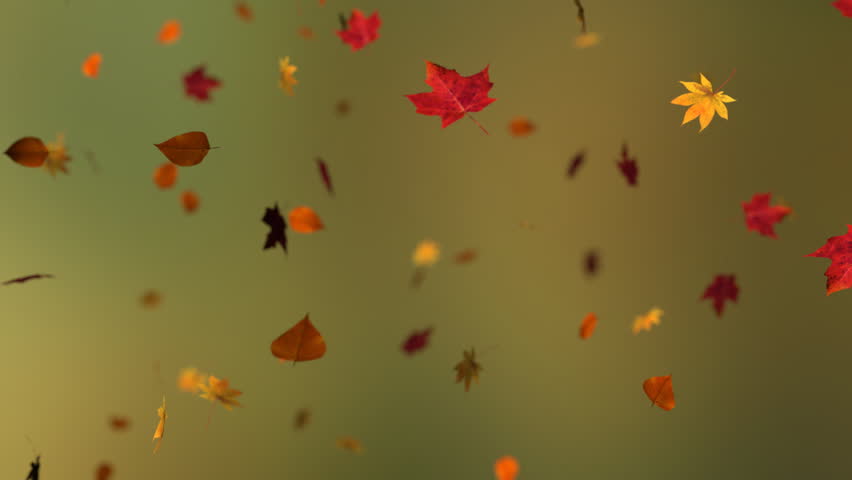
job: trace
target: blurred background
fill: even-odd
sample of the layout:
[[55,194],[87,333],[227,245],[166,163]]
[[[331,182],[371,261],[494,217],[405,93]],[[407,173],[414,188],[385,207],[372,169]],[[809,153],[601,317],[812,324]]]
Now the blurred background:
[[[804,258],[852,221],[849,204],[852,65],[844,52],[852,40],[852,24],[825,0],[808,2],[584,1],[589,28],[602,42],[586,50],[573,47],[579,27],[573,2],[331,0],[249,1],[255,21],[243,22],[228,1],[3,0],[0,147],[32,134],[47,141],[64,131],[72,159],[67,177],[0,161],[2,279],[49,272],[57,278],[0,287],[0,381],[5,421],[0,443],[0,478],[24,479],[35,448],[42,456],[42,480],[93,478],[100,461],[114,465],[114,478],[489,479],[498,456],[515,455],[522,479],[850,478],[852,291],[825,296],[826,259]],[[489,64],[495,103],[476,115],[491,136],[465,118],[442,130],[439,118],[420,115],[403,95],[426,91],[424,59],[472,76]],[[685,108],[668,103],[702,72],[717,86],[734,70],[728,121],[718,118],[699,135],[697,121],[680,127]],[[165,157],[152,145],[193,129],[205,131],[215,147],[200,166],[182,168],[176,188],[160,192],[150,178]],[[267,230],[259,218],[276,201],[283,210],[309,204],[328,228],[312,235],[290,234],[290,252],[261,249]],[[291,367],[272,358],[268,344],[308,312],[329,346],[325,358]],[[245,407],[228,412],[217,406],[208,428],[209,403],[175,387],[177,372],[188,365],[230,380]],[[791,204],[796,214],[777,226],[775,240],[746,231],[740,202],[767,191]],[[355,53],[333,33],[354,8],[380,13],[383,23],[378,41]],[[736,274],[741,298],[718,318],[701,295],[715,274]],[[424,237],[440,242],[444,254],[419,289],[410,289],[411,252]],[[202,63],[223,84],[206,104],[185,97],[181,77]],[[672,373],[676,409],[649,408],[642,380]],[[474,346],[485,371],[467,394],[454,380],[453,366]],[[623,141],[639,161],[639,187],[628,187],[615,166]],[[431,345],[417,356],[403,356],[399,346],[411,330],[434,326]],[[298,68],[294,97],[278,89],[278,58],[288,56]],[[630,322],[653,307],[664,309],[661,326],[634,337]],[[184,35],[173,45],[158,45],[155,35],[168,18],[181,21]],[[151,438],[164,394],[169,416],[161,450],[153,456]],[[538,127],[528,138],[513,138],[507,124],[524,114]],[[99,78],[84,78],[79,66],[92,51],[104,55]],[[599,275],[586,278],[581,256],[593,247],[602,254]],[[316,170],[317,155],[328,162],[337,195],[326,194]],[[188,188],[200,194],[200,210],[188,216],[179,205],[179,193]],[[591,310],[601,319],[592,339],[578,339],[579,322]],[[336,448],[334,439],[345,434],[360,439],[366,450],[361,456]],[[588,161],[571,181],[564,177],[568,161],[583,148]],[[480,253],[477,262],[457,267],[449,258],[469,246]],[[312,408],[313,421],[304,431],[293,430],[293,416],[302,407]],[[143,310],[139,299],[148,288],[162,292],[159,308]],[[106,419],[115,413],[132,419],[128,432],[113,433]],[[341,118],[334,107],[343,98],[352,108]],[[303,25],[315,30],[311,41],[296,34]]]

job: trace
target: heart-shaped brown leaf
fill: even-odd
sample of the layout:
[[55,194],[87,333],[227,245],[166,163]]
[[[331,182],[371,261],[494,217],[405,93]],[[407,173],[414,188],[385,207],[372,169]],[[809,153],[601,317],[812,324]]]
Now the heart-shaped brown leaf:
[[207,136],[204,132],[197,131],[193,132],[188,132],[171,138],[159,144],[154,145],[173,163],[180,166],[192,166],[200,164],[211,148],[209,144]]
[[34,137],[23,137],[12,144],[4,153],[18,164],[27,167],[39,167],[43,165],[49,153],[47,148],[41,139]]

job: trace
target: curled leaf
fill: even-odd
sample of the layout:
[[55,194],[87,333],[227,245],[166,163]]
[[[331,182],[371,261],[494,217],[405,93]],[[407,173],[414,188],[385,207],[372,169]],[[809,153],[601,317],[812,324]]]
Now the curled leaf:
[[140,301],[144,308],[152,309],[156,307],[161,303],[162,297],[160,293],[154,290],[147,290],[143,295],[140,300]]
[[130,422],[129,418],[125,416],[114,415],[108,418],[108,423],[113,431],[120,432],[126,431],[129,427]]
[[167,418],[166,407],[166,401],[164,395],[162,406],[158,408],[157,413],[159,420],[158,424],[154,433],[152,441],[157,441],[153,453],[157,453],[161,445],[163,438],[164,432],[165,422]]
[[95,480],[109,480],[114,470],[111,464],[104,462],[97,466],[95,474]]
[[310,422],[312,415],[310,409],[306,408],[300,408],[296,413],[294,420],[294,429],[301,430],[305,428]]

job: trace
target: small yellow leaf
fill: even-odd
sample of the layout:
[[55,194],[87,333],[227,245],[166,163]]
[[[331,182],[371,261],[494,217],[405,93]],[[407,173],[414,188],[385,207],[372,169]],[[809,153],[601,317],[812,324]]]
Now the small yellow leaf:
[[682,123],[683,125],[699,117],[700,128],[699,132],[704,130],[712,121],[717,112],[722,119],[728,119],[728,113],[727,108],[724,104],[736,101],[721,90],[714,91],[711,82],[702,74],[700,74],[700,83],[696,82],[680,82],[690,93],[680,95],[672,100],[670,103],[681,106],[688,106],[689,108],[685,113]]
[[164,433],[165,423],[167,417],[166,410],[166,401],[164,395],[162,406],[158,408],[157,413],[159,418],[159,422],[154,433],[152,441],[157,441],[157,442],[154,448],[154,453],[157,453],[161,445]]
[[440,256],[440,246],[432,240],[427,239],[420,242],[416,247],[412,257],[412,261],[416,267],[428,267],[434,265],[438,260]]
[[285,91],[289,95],[294,95],[293,88],[299,82],[293,77],[293,73],[299,70],[297,66],[290,64],[290,57],[288,56],[282,59],[279,59],[279,68],[281,76],[279,83],[280,88]]
[[635,318],[632,329],[634,336],[643,330],[650,331],[653,325],[659,325],[661,321],[660,318],[664,313],[661,309],[654,307],[649,312],[644,315],[640,315]]

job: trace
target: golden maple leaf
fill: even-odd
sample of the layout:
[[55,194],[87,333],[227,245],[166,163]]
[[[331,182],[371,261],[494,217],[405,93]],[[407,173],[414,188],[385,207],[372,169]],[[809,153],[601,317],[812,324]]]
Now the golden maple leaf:
[[661,321],[660,318],[664,313],[661,309],[654,307],[646,314],[635,317],[632,328],[634,335],[638,334],[642,330],[650,331],[653,325],[659,325]]
[[44,168],[53,176],[55,176],[57,171],[61,171],[66,174],[69,173],[65,164],[71,161],[71,157],[67,153],[67,149],[65,143],[65,138],[64,133],[59,133],[55,142],[48,142],[46,146],[48,151],[48,155],[44,164]]
[[193,367],[183,368],[179,373],[177,383],[179,389],[186,392],[195,393],[201,388],[207,380],[207,376]]
[[[728,112],[725,104],[736,101],[721,90],[714,92],[711,82],[702,74],[700,74],[700,83],[696,82],[680,82],[690,93],[683,94],[670,101],[672,104],[691,107],[685,113],[682,123],[683,125],[699,117],[700,128],[699,132],[706,128],[717,113],[724,119],[728,120]],[[721,89],[727,83],[727,79],[719,88]]]
[[234,398],[242,394],[241,391],[229,388],[229,383],[227,379],[219,379],[211,374],[208,378],[208,385],[199,384],[199,388],[204,392],[199,396],[214,402],[218,401],[226,410],[231,410],[233,406],[243,406]]
[[469,351],[464,351],[463,354],[464,358],[454,367],[457,373],[456,382],[457,383],[464,379],[465,384],[465,392],[469,391],[471,380],[478,384],[478,376],[480,371],[483,370],[482,366],[475,361],[475,352],[473,348]]
[[281,75],[279,82],[279,86],[289,95],[294,95],[293,88],[299,82],[293,77],[293,73],[299,70],[297,66],[290,64],[290,58],[288,56],[282,59],[279,59],[279,68]]
[[154,454],[158,451],[161,445],[164,433],[165,422],[167,417],[166,410],[166,401],[164,396],[162,406],[158,408],[157,412],[159,419],[152,441],[158,440],[154,448]]

